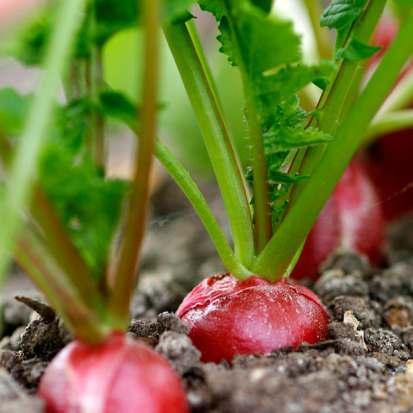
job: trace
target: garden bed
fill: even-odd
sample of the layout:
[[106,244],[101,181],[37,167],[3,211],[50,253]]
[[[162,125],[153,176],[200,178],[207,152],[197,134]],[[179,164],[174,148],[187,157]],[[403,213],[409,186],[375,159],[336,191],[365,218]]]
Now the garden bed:
[[[216,260],[197,223],[184,215],[162,223],[163,242],[168,243],[182,221],[186,222],[185,230],[179,239],[177,252],[164,257],[166,261],[175,261],[174,274],[162,270],[164,265],[169,263],[147,254],[144,261],[145,274],[134,303],[134,319],[130,327],[130,334],[147,342],[168,358],[184,380],[192,412],[259,413],[278,412],[410,412],[413,408],[413,332],[413,220],[406,220],[398,224],[389,234],[388,265],[379,270],[371,268],[361,257],[348,253],[337,254],[326,266],[323,277],[313,286],[331,313],[328,340],[313,346],[303,346],[299,349],[278,351],[266,356],[237,357],[231,366],[226,363],[216,364],[200,362],[200,356],[185,333],[185,328],[172,313],[184,295],[197,280],[193,278],[194,274],[207,273],[215,264]],[[47,310],[43,317],[35,316],[20,303],[6,298],[5,314],[6,328],[0,343],[0,365],[11,374],[2,371],[0,378],[0,412],[42,412],[41,403],[33,395],[42,373],[53,356],[70,340],[70,336],[57,319],[53,319]],[[157,230],[160,220],[151,230],[149,242],[160,242]],[[187,262],[183,268],[179,262]]]

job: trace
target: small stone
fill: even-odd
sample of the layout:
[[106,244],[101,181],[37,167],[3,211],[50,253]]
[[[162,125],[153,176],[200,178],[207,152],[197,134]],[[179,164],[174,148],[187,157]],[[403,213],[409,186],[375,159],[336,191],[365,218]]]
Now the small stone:
[[358,330],[358,328],[361,324],[359,320],[356,318],[351,310],[349,310],[344,313],[343,322],[345,324],[352,326],[353,329],[358,342],[361,344],[365,351],[366,349],[367,351],[367,347],[364,340],[364,331],[362,330]]

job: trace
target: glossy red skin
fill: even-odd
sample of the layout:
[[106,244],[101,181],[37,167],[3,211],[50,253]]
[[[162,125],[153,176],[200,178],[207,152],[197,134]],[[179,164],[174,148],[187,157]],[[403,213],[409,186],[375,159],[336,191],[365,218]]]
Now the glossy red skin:
[[330,199],[321,213],[307,239],[300,258],[291,276],[294,280],[306,278],[316,280],[319,275],[319,269],[323,262],[335,251],[340,248],[354,251],[366,255],[373,264],[378,264],[382,258],[381,250],[384,238],[385,224],[379,196],[368,175],[364,166],[358,158],[350,164],[337,186]]
[[177,376],[165,359],[146,345],[130,338],[123,334],[113,334],[101,345],[93,346],[75,341],[63,349],[50,364],[42,377],[38,392],[39,396],[46,402],[46,413],[189,413],[185,394]]
[[309,234],[307,238],[301,255],[290,277],[297,280],[302,279],[307,279],[316,280],[319,275],[319,270],[322,263],[326,261],[329,256],[337,249],[340,244],[341,229],[341,225],[336,225],[339,221],[339,209],[335,197],[332,197],[325,206]]
[[231,361],[236,354],[265,354],[278,349],[289,347],[296,347],[305,342],[312,344],[324,339],[327,335],[328,315],[324,307],[316,295],[306,288],[286,280],[272,283],[254,276],[240,282],[229,274],[207,278],[195,287],[186,297],[178,309],[176,314],[189,326],[189,335],[195,345],[201,352],[203,361],[208,362]]

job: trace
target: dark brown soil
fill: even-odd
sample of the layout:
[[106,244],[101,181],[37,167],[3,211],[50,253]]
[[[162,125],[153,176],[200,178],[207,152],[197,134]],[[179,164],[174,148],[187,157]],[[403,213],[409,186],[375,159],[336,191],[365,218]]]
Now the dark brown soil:
[[[146,254],[143,280],[134,304],[134,320],[131,324],[129,334],[146,342],[168,358],[184,381],[192,412],[225,413],[345,413],[388,413],[413,412],[413,220],[405,220],[390,232],[388,251],[388,266],[380,270],[372,269],[362,257],[349,253],[339,253],[326,264],[323,275],[314,287],[331,313],[328,340],[313,346],[303,346],[297,350],[283,350],[264,356],[237,357],[232,364],[201,364],[199,353],[185,333],[185,327],[172,313],[184,295],[197,280],[195,276],[213,270],[217,261],[196,222],[180,217],[162,224],[162,232],[153,227],[147,248],[161,240],[166,245],[173,244],[173,237],[179,234],[178,247],[173,251],[167,248],[161,252],[162,256]],[[6,299],[3,312],[4,329],[0,336],[0,379],[0,412],[42,412],[41,404],[33,395],[42,373],[50,360],[71,338],[59,320],[44,313],[43,317],[33,313],[17,301]]]

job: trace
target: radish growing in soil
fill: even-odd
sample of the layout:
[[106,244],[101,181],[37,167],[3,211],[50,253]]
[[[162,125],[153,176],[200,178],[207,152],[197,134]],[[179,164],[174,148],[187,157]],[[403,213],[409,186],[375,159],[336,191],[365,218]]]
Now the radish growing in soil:
[[[302,62],[300,39],[290,22],[271,16],[271,0],[184,0],[98,1],[75,0],[54,4],[29,30],[15,54],[26,64],[38,64],[45,55],[44,69],[36,95],[26,98],[11,90],[2,91],[0,102],[12,101],[15,105],[1,118],[1,156],[7,181],[1,202],[3,226],[0,235],[0,272],[4,270],[8,257],[5,251],[12,251],[17,262],[29,274],[77,338],[50,363],[38,390],[49,413],[89,410],[91,406],[99,412],[188,412],[185,395],[176,375],[164,359],[142,344],[125,337],[147,209],[153,153],[186,195],[204,225],[229,275],[208,278],[187,295],[177,314],[189,324],[190,336],[201,350],[203,360],[229,360],[236,354],[262,353],[322,340],[327,336],[328,314],[314,292],[285,280],[295,268],[306,239],[325,204],[327,213],[341,224],[326,235],[331,249],[335,238],[375,259],[382,229],[379,209],[374,208],[374,194],[359,166],[350,162],[413,50],[413,6],[406,6],[403,23],[391,46],[366,84],[359,88],[363,64],[377,51],[368,44],[385,6],[384,0],[351,2],[337,13],[337,5],[344,0],[333,0],[323,14],[321,24],[337,31],[334,61],[308,65]],[[155,136],[158,110],[158,37],[162,27],[198,121],[224,205],[232,237],[230,243],[190,173]],[[194,3],[213,14],[219,26],[221,47],[232,65],[238,67],[242,80],[247,130],[248,168],[244,168],[225,119],[217,88],[188,8]],[[107,40],[119,31],[133,27],[143,23],[145,44],[142,97],[139,109],[122,94],[109,88],[102,79],[102,51]],[[135,156],[135,168],[132,182],[114,182],[107,178],[105,127],[110,118],[124,123],[137,133],[140,140]],[[321,97],[314,111],[306,112],[301,106],[311,82],[321,88]],[[54,98],[60,89],[64,78],[65,100],[52,120]],[[15,119],[30,110],[21,132]],[[374,228],[365,229],[367,218]],[[70,67],[70,75],[64,76],[66,66]],[[368,214],[364,205],[372,203]],[[309,262],[304,270],[313,271]]]
[[176,314],[189,325],[189,336],[202,354],[202,361],[209,362],[230,361],[236,354],[267,353],[284,347],[297,347],[303,343],[314,344],[327,337],[328,317],[327,311],[316,295],[304,286],[297,285],[285,279],[274,283],[253,276],[241,281],[227,274],[207,278],[192,290],[186,297],[178,309]]
[[93,346],[78,342],[73,342],[58,354],[46,371],[40,384],[39,394],[46,403],[48,412],[120,412],[177,413],[188,412],[186,399],[182,391],[182,386],[177,376],[171,369],[167,361],[146,345],[128,337],[121,333],[110,336],[101,344]]
[[[128,186],[124,212],[119,224],[122,231],[121,241],[111,248],[110,244],[117,225],[126,183],[105,179],[105,148],[104,129],[106,116],[100,94],[103,84],[99,73],[101,41],[95,32],[87,45],[79,41],[93,18],[96,23],[108,25],[112,22],[112,13],[102,15],[102,3],[90,3],[84,0],[73,0],[51,5],[41,24],[31,29],[42,39],[52,38],[44,44],[26,42],[21,58],[33,64],[41,55],[45,55],[44,71],[35,97],[25,98],[14,91],[2,90],[2,100],[12,99],[22,114],[30,107],[22,137],[17,143],[13,141],[16,130],[15,118],[1,126],[6,137],[1,136],[1,158],[7,170],[8,183],[2,203],[3,217],[6,223],[0,236],[0,266],[3,270],[8,259],[4,252],[18,232],[18,237],[13,250],[16,260],[38,286],[72,331],[75,339],[50,362],[41,379],[38,392],[48,413],[94,412],[99,413],[188,413],[188,405],[180,378],[165,359],[145,344],[134,340],[126,335],[129,319],[129,308],[136,280],[138,257],[143,238],[149,194],[149,184],[155,141],[157,110],[158,57],[160,30],[161,0],[146,0],[140,1],[145,42],[143,59],[146,68],[143,77],[143,104],[140,112],[133,108],[129,115],[138,118],[141,142],[135,156],[135,176]],[[71,79],[75,83],[86,75],[79,70],[87,69],[96,76],[87,79],[86,89],[76,88],[76,84],[66,85],[68,103],[58,108],[58,114],[53,121],[53,134],[47,128],[69,57],[73,57]],[[32,224],[23,226],[19,219],[24,201],[32,194],[28,215]],[[118,98],[110,110],[118,109],[119,95],[106,93],[106,98]],[[38,182],[32,183],[38,164],[40,172]],[[174,9],[177,14],[187,14],[186,7]],[[17,145],[16,155],[12,157],[13,144]],[[7,121],[9,113],[3,109],[2,114]],[[113,6],[104,2],[104,11]],[[85,58],[85,47],[92,50]],[[115,256],[109,264],[112,248]],[[135,14],[132,24],[138,22]],[[44,142],[48,132],[52,135]],[[112,31],[122,29],[117,25]]]
[[[222,5],[205,0],[200,2],[202,8],[215,16],[221,32],[222,50],[240,71],[244,89],[249,150],[251,155],[249,181],[252,197],[245,190],[246,184],[239,170],[240,162],[228,131],[214,85],[193,28],[176,25],[167,28],[166,37],[197,117],[227,212],[234,244],[234,252],[228,245],[205,201],[188,175],[176,170],[174,177],[198,213],[231,275],[243,281],[236,281],[228,275],[221,280],[212,277],[195,287],[184,300],[177,313],[189,326],[189,335],[202,352],[204,360],[230,359],[237,353],[265,353],[277,348],[297,346],[305,341],[314,342],[325,337],[327,317],[317,300],[307,304],[318,309],[308,319],[302,311],[303,292],[287,295],[290,285],[276,282],[293,271],[305,239],[317,217],[358,148],[368,127],[397,78],[409,55],[405,25],[401,28],[396,41],[367,84],[359,90],[360,73],[366,59],[371,57],[378,50],[367,45],[384,8],[384,2],[352,4],[338,14],[334,0],[322,16],[321,24],[337,30],[336,59],[339,63],[332,73],[325,67],[296,66],[299,60],[298,40],[287,23],[273,20],[258,0],[256,8],[230,1]],[[383,220],[375,192],[361,167],[352,164],[326,207],[327,222],[338,219],[338,228],[329,226],[326,232],[317,225],[308,242],[321,258],[342,245],[361,251],[375,261],[379,261],[383,232]],[[325,85],[315,117],[304,113],[294,95],[310,82]],[[303,265],[295,272],[315,277],[314,257],[307,259],[308,245],[304,249]],[[293,328],[283,335],[286,323],[295,326],[313,325],[302,335]],[[319,247],[313,245],[315,233],[317,243],[324,236],[327,242]],[[274,314],[289,314],[296,310],[297,317],[279,317]],[[262,284],[246,287],[256,282],[256,276],[266,279]],[[398,61],[394,55],[402,50],[403,58]],[[291,308],[280,297],[290,297]],[[259,306],[275,311],[256,311]],[[366,233],[366,217],[371,225]],[[258,298],[262,289],[268,292]],[[280,57],[279,50],[286,54]]]

